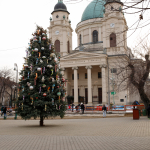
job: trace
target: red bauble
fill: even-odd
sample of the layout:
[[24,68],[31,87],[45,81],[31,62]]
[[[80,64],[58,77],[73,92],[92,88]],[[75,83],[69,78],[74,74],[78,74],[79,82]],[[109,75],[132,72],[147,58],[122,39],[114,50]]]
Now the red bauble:
[[46,40],[46,37],[41,38],[44,40]]
[[62,82],[65,82],[65,80],[66,79],[62,78]]
[[45,93],[42,95],[45,97],[48,95]]

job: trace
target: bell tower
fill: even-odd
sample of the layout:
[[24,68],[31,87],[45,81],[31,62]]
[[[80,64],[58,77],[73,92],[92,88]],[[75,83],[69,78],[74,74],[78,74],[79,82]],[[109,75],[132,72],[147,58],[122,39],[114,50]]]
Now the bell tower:
[[69,19],[69,14],[70,14],[67,10],[67,8],[65,4],[64,5],[63,0],[58,0],[58,3],[55,5],[54,10],[51,14],[52,14],[52,18],[50,18],[50,27],[48,28],[49,30],[49,37],[52,41],[55,46],[55,51],[60,53],[61,56],[64,56],[68,54],[72,49],[72,35],[73,29],[71,27],[71,21]]
[[105,6],[105,11],[103,25],[102,24],[103,30],[103,46],[105,49],[106,47],[108,51],[107,52],[117,51],[119,53],[124,53],[127,48],[127,39],[126,41],[127,33],[127,29],[128,29],[127,25],[126,20],[122,11],[123,5],[123,3],[119,0],[107,0]]

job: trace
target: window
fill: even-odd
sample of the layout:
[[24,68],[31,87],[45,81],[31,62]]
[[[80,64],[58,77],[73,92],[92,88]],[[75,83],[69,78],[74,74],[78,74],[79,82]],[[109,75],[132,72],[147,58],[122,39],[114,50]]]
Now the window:
[[114,9],[111,5],[111,10],[113,10]]
[[57,18],[59,18],[58,14],[56,17]]
[[74,74],[72,74],[72,80],[74,80]]
[[79,72],[78,74],[78,80],[79,78]]
[[87,79],[87,73],[85,73],[85,79]]
[[98,42],[98,31],[94,30],[93,33],[93,41],[94,43]]
[[116,35],[117,34],[114,33],[110,34],[110,47],[116,47]]
[[57,40],[55,42],[55,52],[60,52],[60,42],[61,41]]
[[124,99],[120,99],[120,102],[124,102]]
[[70,44],[68,40],[67,44],[68,50],[68,54],[70,51]]
[[98,78],[102,78],[101,73],[102,72],[98,72]]
[[82,37],[80,33],[80,46],[82,43]]
[[116,68],[112,68],[111,71],[111,73],[117,73],[117,69]]

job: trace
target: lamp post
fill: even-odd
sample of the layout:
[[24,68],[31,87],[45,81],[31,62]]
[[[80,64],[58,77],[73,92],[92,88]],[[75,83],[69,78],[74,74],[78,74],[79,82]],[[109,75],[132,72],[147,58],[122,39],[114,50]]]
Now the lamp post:
[[[14,65],[14,69],[16,72],[16,82],[17,86],[16,93],[16,101],[17,103],[18,95],[18,67],[16,62]],[[17,119],[17,113],[15,113],[15,119]],[[15,103],[15,107],[16,109],[16,105]]]
[[114,95],[115,94],[114,91],[115,79],[114,77],[113,79],[113,72],[112,74],[112,78],[110,78],[111,82],[110,84],[112,84],[113,90],[113,102],[115,106]]

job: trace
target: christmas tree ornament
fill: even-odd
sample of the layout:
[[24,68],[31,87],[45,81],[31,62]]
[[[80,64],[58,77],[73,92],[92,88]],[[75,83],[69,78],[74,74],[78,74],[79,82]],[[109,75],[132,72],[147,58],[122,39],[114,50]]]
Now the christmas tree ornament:
[[28,71],[28,78],[29,80],[29,75],[30,73]]
[[37,57],[36,64],[38,64],[38,59]]
[[40,59],[40,62],[43,63],[43,60]]
[[51,75],[53,75],[53,69],[51,69]]
[[32,90],[33,90],[33,86],[30,86],[29,89]]
[[34,51],[37,52],[38,52],[38,48],[34,48]]
[[41,50],[44,50],[44,47],[41,47]]
[[52,76],[51,78],[50,76],[49,81],[52,80]]
[[48,58],[47,60],[47,65],[48,63]]
[[60,98],[61,92],[59,92],[58,91],[57,96],[59,96],[59,100],[60,102]]
[[51,50],[51,43],[49,46],[49,50]]
[[27,85],[30,86],[30,84],[31,83],[27,82]]
[[26,50],[26,57],[28,57],[28,50]]
[[55,65],[55,73],[56,71],[57,65]]
[[55,85],[54,83],[52,86],[52,92],[53,92]]
[[45,88],[46,86],[44,83],[42,87]]
[[23,100],[24,102],[25,97],[23,94]]
[[45,93],[42,95],[45,97],[48,95]]
[[42,74],[42,67],[41,69],[41,76]]
[[33,105],[33,97],[32,99],[31,97],[32,101],[31,105]]
[[52,82],[55,82],[55,80],[56,79],[52,78]]
[[58,80],[58,73],[56,76],[56,80]]
[[52,105],[54,105],[54,99],[52,97]]
[[44,59],[47,57],[45,56],[41,57]]
[[39,58],[41,56],[41,52],[37,52],[39,53]]
[[45,80],[44,75],[42,78],[42,82],[46,81]]
[[46,37],[43,37],[42,40],[46,40]]
[[41,68],[37,68],[37,71],[41,71]]
[[52,53],[51,52],[50,57],[54,57],[53,58],[56,56],[54,55],[56,54]]
[[36,75],[35,80],[37,80],[38,76],[37,72]]
[[39,36],[39,41],[37,42],[41,43],[41,36]]
[[42,34],[43,35],[45,35],[44,31]]
[[43,73],[45,73],[45,68],[44,66]]
[[52,60],[52,58],[49,58],[49,60]]
[[45,105],[45,112],[47,108],[47,105]]
[[41,88],[40,86],[39,93],[41,93]]
[[24,86],[22,86],[22,92],[24,92]]
[[65,82],[65,80],[63,76],[62,78],[62,82]]
[[50,91],[50,87],[48,87],[47,89],[48,93]]

